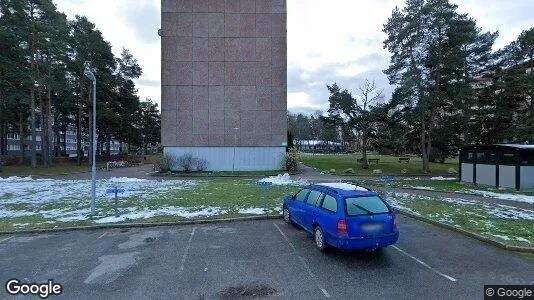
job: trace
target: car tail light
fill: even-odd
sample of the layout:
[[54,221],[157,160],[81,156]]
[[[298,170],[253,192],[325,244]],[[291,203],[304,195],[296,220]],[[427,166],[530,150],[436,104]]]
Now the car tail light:
[[340,219],[339,221],[338,219],[337,227],[338,233],[343,234],[347,234],[347,224],[345,219]]
[[398,224],[396,215],[394,215],[393,218],[393,227],[396,228],[397,228]]

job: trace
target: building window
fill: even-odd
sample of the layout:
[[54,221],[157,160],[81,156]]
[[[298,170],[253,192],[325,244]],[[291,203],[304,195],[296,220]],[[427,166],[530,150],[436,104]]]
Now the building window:
[[7,135],[7,139],[10,140],[19,140],[19,134],[13,133],[8,133]]

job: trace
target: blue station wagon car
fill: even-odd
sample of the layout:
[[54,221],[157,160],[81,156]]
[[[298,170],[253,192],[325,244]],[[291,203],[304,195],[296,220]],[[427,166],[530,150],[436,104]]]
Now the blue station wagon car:
[[283,218],[286,223],[295,223],[314,236],[317,248],[322,251],[326,250],[329,246],[349,250],[368,249],[373,250],[388,246],[397,242],[399,235],[395,214],[390,205],[375,192],[363,187],[345,183],[323,183],[308,186],[294,195],[285,199],[283,205]]

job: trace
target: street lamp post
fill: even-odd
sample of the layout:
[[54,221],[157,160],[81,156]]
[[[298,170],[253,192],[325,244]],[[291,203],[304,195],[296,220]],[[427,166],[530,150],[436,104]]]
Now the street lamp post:
[[93,92],[92,93],[92,107],[92,146],[92,167],[91,169],[92,173],[91,178],[92,176],[91,191],[91,215],[95,215],[95,210],[96,188],[96,78],[90,68],[88,62],[86,62],[84,68],[84,75],[92,81]]
[[235,158],[237,142],[237,131],[240,129],[237,127],[236,127],[232,129],[234,129],[234,143],[233,152],[232,169],[232,174],[234,174],[235,168]]

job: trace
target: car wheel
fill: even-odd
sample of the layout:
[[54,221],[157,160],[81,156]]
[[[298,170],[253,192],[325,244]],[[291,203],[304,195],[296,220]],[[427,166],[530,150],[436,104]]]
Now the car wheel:
[[323,232],[320,226],[316,226],[314,232],[315,242],[316,246],[321,252],[325,252],[327,249],[327,245],[324,236]]
[[289,224],[293,223],[292,222],[290,218],[290,214],[288,209],[285,205],[283,208],[283,218],[285,222],[285,223]]

